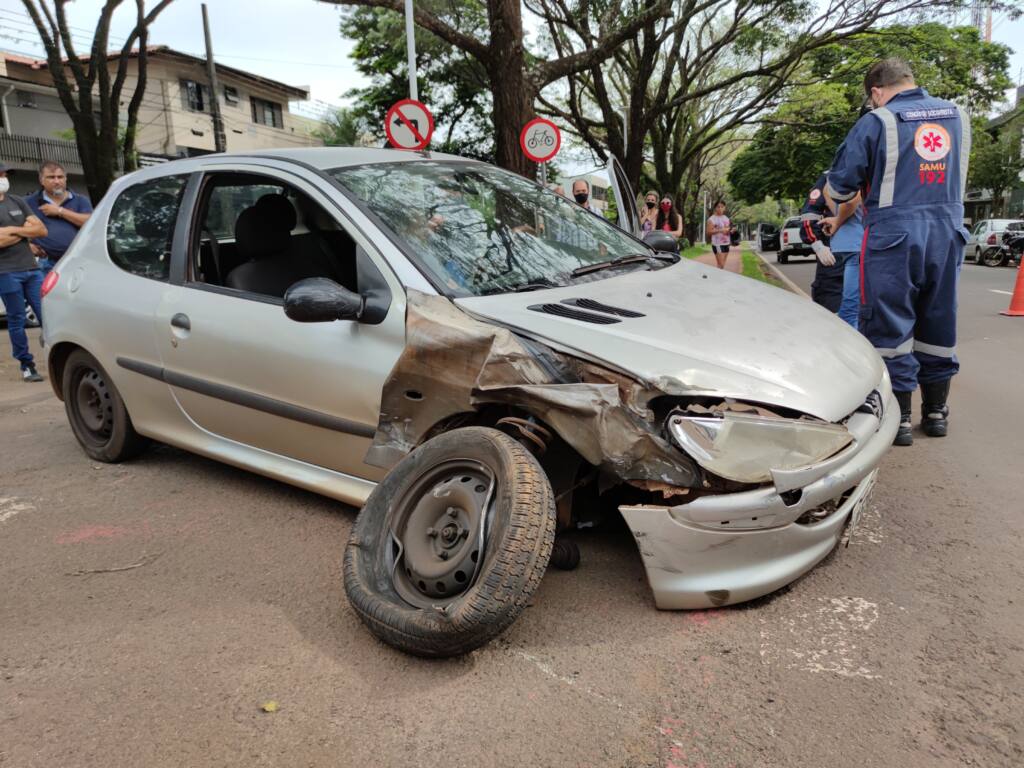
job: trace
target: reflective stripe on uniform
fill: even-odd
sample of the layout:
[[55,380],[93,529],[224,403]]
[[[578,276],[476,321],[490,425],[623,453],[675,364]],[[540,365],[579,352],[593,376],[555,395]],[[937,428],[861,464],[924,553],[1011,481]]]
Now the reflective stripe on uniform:
[[920,341],[914,340],[913,345],[913,349],[934,356],[943,358],[952,359],[955,355],[956,347],[947,347],[929,344]]
[[910,338],[895,348],[889,348],[875,347],[876,352],[883,358],[893,358],[909,354],[913,351],[915,344],[914,339]]
[[961,200],[962,202],[966,191],[970,151],[972,143],[972,133],[970,117],[964,108],[958,105],[957,108],[960,114],[961,128],[961,138],[959,167],[961,191]]
[[871,111],[883,124],[885,139],[885,166],[879,190],[878,208],[884,208],[893,206],[897,168],[899,157],[898,129],[895,115],[885,107],[881,107]]
[[838,203],[845,202],[853,198],[857,193],[857,189],[845,194],[840,193],[833,187],[830,182],[827,182],[824,188],[825,192],[833,201]]

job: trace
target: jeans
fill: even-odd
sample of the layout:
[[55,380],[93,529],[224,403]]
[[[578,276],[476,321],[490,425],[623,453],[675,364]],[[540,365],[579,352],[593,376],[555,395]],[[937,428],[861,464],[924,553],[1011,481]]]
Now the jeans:
[[23,370],[34,364],[34,359],[29,349],[28,337],[25,332],[26,310],[26,302],[30,305],[41,323],[42,319],[40,290],[43,278],[42,271],[37,269],[28,271],[8,273],[0,273],[0,295],[7,314],[8,332],[12,346],[13,357],[19,361]]
[[40,269],[44,277],[51,271],[56,264],[56,260],[52,260],[48,258],[42,258],[37,260]]
[[841,303],[838,314],[841,319],[849,324],[855,329],[859,329],[859,317],[860,289],[859,274],[860,254],[856,252],[835,254],[838,261],[845,259],[844,264],[842,295]]

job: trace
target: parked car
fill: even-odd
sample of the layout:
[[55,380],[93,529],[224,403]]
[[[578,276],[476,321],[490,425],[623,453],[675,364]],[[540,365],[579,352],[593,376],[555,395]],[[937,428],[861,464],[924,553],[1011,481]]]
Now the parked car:
[[[352,148],[308,148],[182,159],[135,172],[115,182],[47,282],[44,309],[48,372],[75,436],[90,459],[106,462],[129,460],[154,439],[362,507],[344,551],[345,590],[357,614],[378,638],[413,655],[450,656],[477,648],[507,628],[527,605],[552,557],[554,535],[598,514],[622,513],[638,545],[658,608],[701,608],[748,601],[789,583],[827,556],[864,507],[896,430],[899,412],[883,362],[866,338],[799,296],[645,246],[632,206],[620,207],[619,227],[512,172],[445,154]],[[613,162],[614,199],[633,199],[618,164]],[[572,565],[563,543],[559,564]]]
[[1024,226],[1024,221],[1013,219],[985,219],[978,222],[970,231],[970,235],[965,246],[965,259],[981,263],[981,255],[986,248],[997,247],[1001,242],[1002,233],[1012,226],[1017,227]]
[[981,254],[978,258],[978,262],[989,267],[1020,264],[1024,248],[1024,222],[1011,222],[1004,231],[1000,234],[996,245],[984,245]]
[[813,250],[802,241],[801,234],[802,221],[798,216],[786,221],[783,226],[780,245],[776,258],[778,263],[787,263],[790,258],[796,256],[809,256],[814,258]]
[[761,252],[775,252],[779,250],[781,234],[779,229],[776,225],[768,223],[758,223],[755,235],[755,248]]

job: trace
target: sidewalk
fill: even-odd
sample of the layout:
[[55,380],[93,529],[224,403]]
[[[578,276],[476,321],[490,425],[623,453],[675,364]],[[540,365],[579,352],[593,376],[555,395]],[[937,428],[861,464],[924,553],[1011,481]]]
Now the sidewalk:
[[[742,274],[742,263],[741,250],[742,246],[731,248],[728,257],[725,268],[727,270],[738,274]],[[707,252],[695,258],[694,260],[713,267],[717,266],[714,255],[709,247]]]

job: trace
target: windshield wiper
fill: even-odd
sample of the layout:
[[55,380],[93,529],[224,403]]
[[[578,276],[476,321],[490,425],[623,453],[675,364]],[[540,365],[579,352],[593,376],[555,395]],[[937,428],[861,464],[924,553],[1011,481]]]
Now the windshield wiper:
[[652,253],[650,254],[630,254],[617,257],[607,261],[584,265],[573,270],[570,274],[573,278],[590,273],[622,265],[646,262],[651,259],[664,260],[673,262],[677,259],[672,254]]
[[505,286],[497,286],[484,290],[480,295],[488,295],[500,293],[525,292],[545,289],[557,287],[562,287],[560,284],[543,277],[529,279],[527,282]]

